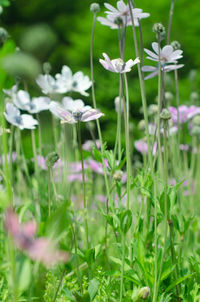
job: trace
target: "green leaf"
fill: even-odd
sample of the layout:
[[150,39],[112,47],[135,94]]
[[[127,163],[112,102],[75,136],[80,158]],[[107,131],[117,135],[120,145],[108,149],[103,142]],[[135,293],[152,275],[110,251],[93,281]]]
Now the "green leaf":
[[[110,260],[117,264],[120,264],[118,265],[122,266],[122,262],[121,259],[113,257],[113,256],[108,257],[110,258]],[[126,262],[124,265],[124,270],[126,271],[131,270],[131,268]]]
[[88,291],[88,292],[90,296],[91,301],[93,301],[93,300],[97,294],[99,286],[99,282],[98,280],[94,278],[94,279],[91,280],[89,284]]
[[31,281],[31,276],[32,272],[30,260],[29,259],[25,259],[23,262],[23,263],[18,275],[18,286],[20,291],[22,292],[26,290],[29,286]]
[[90,248],[92,249],[87,250],[85,254],[85,258],[87,263],[89,264],[87,265],[91,265],[95,260],[95,248]]
[[181,283],[185,280],[193,276],[195,274],[191,273],[193,274],[187,274],[186,276],[179,278],[170,284],[169,288],[168,286],[167,289],[166,288],[165,292],[169,292],[171,290],[177,285]]
[[130,228],[132,223],[132,212],[130,210],[126,210],[122,212],[120,222],[122,232],[126,234]]
[[174,266],[168,268],[162,273],[161,280],[162,281],[166,279],[167,279],[168,276],[172,273],[175,268],[175,264]]

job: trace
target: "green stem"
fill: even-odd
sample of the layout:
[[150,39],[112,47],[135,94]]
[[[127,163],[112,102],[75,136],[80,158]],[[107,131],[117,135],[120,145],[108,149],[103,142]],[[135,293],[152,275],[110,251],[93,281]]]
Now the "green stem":
[[35,134],[34,130],[31,130],[32,147],[33,150],[34,164],[35,175],[38,181],[38,168],[37,157],[36,142]]
[[[151,145],[149,131],[148,121],[147,104],[146,98],[144,81],[141,70],[141,65],[139,64],[141,63],[137,64],[139,78],[141,94],[143,110],[144,113],[145,127],[146,134],[148,147],[148,159],[151,171],[152,171],[153,167],[153,163],[151,151]],[[134,44],[135,46],[136,57],[139,57],[139,52],[138,48],[136,32],[134,23],[134,19],[131,7],[131,3],[130,0],[128,0],[129,9],[131,18],[133,33]]]
[[125,236],[122,232],[122,238],[121,242],[122,246],[122,258],[121,273],[120,288],[120,302],[122,302],[123,294],[123,286],[124,272],[125,256]]
[[159,170],[160,168],[162,172],[163,170],[163,162],[162,158],[161,141],[161,135],[160,131],[161,127],[161,122],[160,115],[162,107],[162,100],[161,96],[162,92],[162,78],[161,69],[160,52],[160,34],[158,34],[158,46],[159,64],[158,81],[158,109],[157,126],[158,145],[159,157],[159,161],[158,166],[159,164]]
[[170,36],[171,32],[172,20],[174,9],[174,4],[175,0],[172,0],[171,3],[169,18],[168,27],[167,42],[168,45],[170,42]]
[[87,249],[89,249],[88,228],[87,211],[87,206],[86,191],[85,176],[85,172],[83,156],[82,148],[81,137],[81,130],[80,121],[78,121],[78,137],[80,153],[81,157],[82,173],[83,190],[83,194],[84,210],[84,215],[85,227],[86,239]]
[[50,218],[51,210],[51,168],[48,168],[48,215]]

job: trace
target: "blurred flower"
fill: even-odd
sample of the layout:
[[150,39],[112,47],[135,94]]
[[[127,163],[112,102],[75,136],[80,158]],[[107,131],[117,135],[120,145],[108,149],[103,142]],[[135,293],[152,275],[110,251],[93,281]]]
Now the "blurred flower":
[[[70,182],[78,181],[79,182],[83,182],[82,173],[73,173],[75,174],[72,173],[67,176],[67,180]],[[85,181],[88,181],[88,179],[86,175],[85,177]]]
[[[112,29],[118,29],[118,25],[116,20],[120,19],[123,26],[131,26],[132,24],[131,16],[129,8],[129,5],[127,5],[121,0],[122,1],[117,1],[117,8],[116,8],[109,4],[104,2],[104,6],[109,10],[104,12],[107,14],[106,18],[102,17],[98,17],[97,20],[103,25],[109,26]],[[148,13],[143,13],[142,9],[136,8],[132,8],[132,12],[134,20],[134,24],[135,26],[139,26],[139,24],[138,20],[149,17],[151,15]]]
[[[137,151],[144,155],[144,154],[148,154],[148,144],[146,142],[141,139],[142,140],[139,140],[135,141],[134,145]],[[155,142],[153,146],[153,155],[155,155],[157,150],[157,143]]]
[[63,66],[61,72],[61,74],[56,74],[57,85],[60,87],[63,92],[75,91],[85,96],[86,96],[90,95],[85,91],[87,90],[91,87],[92,83],[89,78],[89,77],[84,75],[82,71],[76,72],[73,76],[71,69],[67,66]]
[[111,72],[120,73],[124,73],[129,72],[131,71],[131,67],[140,62],[139,58],[136,58],[134,61],[131,59],[126,62],[125,62],[120,58],[112,60],[110,60],[110,59],[106,53],[103,53],[103,58],[104,56],[105,60],[101,59],[99,61],[105,69],[111,71]]
[[93,147],[94,148],[95,146],[95,148],[100,149],[100,140],[95,140],[95,142],[91,140],[87,140],[82,146],[82,148],[86,151],[91,151]]
[[189,145],[184,144],[186,145],[182,144],[180,144],[179,149],[182,151],[189,151]]
[[17,93],[18,87],[19,86],[15,85],[10,88],[12,89],[3,89],[3,92],[9,96],[9,97],[13,98],[16,93]]
[[22,110],[27,111],[31,114],[39,113],[39,112],[50,109],[49,108],[50,100],[48,97],[35,97],[31,100],[30,96],[28,92],[23,90],[20,90],[14,94],[12,98],[13,101],[15,106]]
[[36,261],[40,261],[46,266],[51,266],[55,265],[58,261],[66,262],[68,258],[68,254],[63,251],[57,250],[53,241],[47,238],[43,237],[35,239],[35,237],[37,230],[37,226],[35,221],[31,221],[26,223],[21,224],[18,217],[12,209],[8,209],[6,213],[5,222],[5,227],[6,231],[10,234],[13,239],[14,243],[18,249],[25,252],[27,256]]
[[59,104],[53,101],[50,104],[50,111],[59,118],[61,119],[61,123],[66,123],[73,124],[78,122],[79,121],[86,122],[98,119],[99,118],[104,115],[104,114],[99,111],[99,110],[91,108],[90,106],[85,106],[82,100],[74,100],[76,101],[71,100],[68,104],[66,104],[65,108]]
[[37,77],[36,82],[41,89],[43,93],[47,95],[59,93],[64,93],[67,91],[61,86],[59,86],[58,82],[50,75],[47,74],[43,75],[41,74]]
[[34,119],[31,115],[25,114],[20,114],[20,112],[13,104],[9,103],[7,103],[6,106],[6,111],[4,114],[7,121],[11,124],[15,126],[16,126],[22,130],[25,129],[35,129],[38,124],[38,121]]
[[[17,157],[17,153],[16,152],[12,152],[11,157],[11,161],[14,162],[16,161]],[[5,161],[5,157],[3,154],[0,158],[0,164],[3,164]],[[7,161],[10,162],[10,156],[11,155],[7,154]]]
[[[183,51],[181,50],[176,50],[174,51],[173,47],[171,45],[167,45],[160,49],[160,60],[161,64],[170,63],[177,63],[177,60],[183,57],[182,55]],[[159,47],[157,42],[153,42],[152,45],[154,52],[151,51],[145,48],[144,50],[149,56],[146,58],[153,61],[159,62]]]
[[179,114],[179,123],[181,124],[185,123],[186,122],[195,116],[195,115],[200,114],[200,107],[194,106],[195,105],[190,106],[181,105],[178,109],[175,107],[169,107],[170,113],[171,111],[172,121],[175,125],[176,124],[178,123],[178,112]]
[[[120,104],[120,97],[118,96],[114,99],[115,107],[115,111],[118,112]],[[124,111],[123,100],[121,97],[121,112],[123,112]]]

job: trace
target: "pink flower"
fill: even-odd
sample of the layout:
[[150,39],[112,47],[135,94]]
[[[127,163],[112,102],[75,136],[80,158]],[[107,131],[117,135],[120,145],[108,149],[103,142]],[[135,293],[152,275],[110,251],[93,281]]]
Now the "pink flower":
[[196,115],[199,114],[200,114],[200,107],[194,106],[195,105],[190,106],[180,105],[178,109],[175,107],[169,107],[170,112],[172,117],[172,121],[175,125],[176,124],[178,123],[178,112],[179,114],[179,122],[181,124],[185,123]]
[[[78,181],[79,182],[83,182],[82,173],[73,173],[72,175],[72,173],[68,175],[67,179],[69,182],[73,182]],[[88,181],[88,179],[86,175],[85,177],[85,181]]]
[[[145,141],[141,140],[137,140],[139,141],[135,141],[134,145],[136,149],[136,150],[142,154],[147,154],[148,152],[148,145]],[[157,150],[157,143],[155,142],[153,146],[153,155],[155,155]]]
[[18,217],[11,208],[7,210],[5,220],[5,227],[6,231],[10,234],[13,239],[14,243],[19,250],[24,251],[27,255],[29,257],[33,260],[41,262],[46,266],[51,266],[55,265],[58,261],[66,262],[69,256],[66,252],[62,251],[56,249],[53,241],[49,239],[44,237],[36,238],[35,237],[37,230],[37,225],[35,221],[31,221],[26,223],[21,224]]
[[134,61],[131,59],[126,62],[125,62],[120,58],[112,60],[110,60],[110,59],[106,53],[103,53],[103,56],[105,60],[101,59],[99,61],[105,69],[110,71],[112,72],[119,73],[123,73],[130,72],[133,65],[137,64],[140,62],[139,58],[136,58]]
[[100,140],[96,140],[95,142],[91,140],[87,140],[82,146],[82,148],[86,151],[91,151],[93,147],[97,147],[97,149],[100,149]]
[[189,145],[180,144],[179,148],[181,149],[179,150],[185,151],[189,151]]

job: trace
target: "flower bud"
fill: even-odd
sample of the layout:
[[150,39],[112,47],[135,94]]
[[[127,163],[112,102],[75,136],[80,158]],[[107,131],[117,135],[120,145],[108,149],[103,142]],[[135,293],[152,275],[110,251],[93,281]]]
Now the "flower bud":
[[[114,99],[115,107],[115,111],[118,112],[119,110],[120,101],[120,97],[118,96]],[[121,113],[124,111],[123,100],[121,97]]]
[[5,43],[9,36],[7,31],[2,27],[0,27],[0,46],[1,46]]
[[164,25],[161,24],[163,23],[155,23],[153,26],[153,32],[157,34],[158,35],[159,33],[160,37],[161,37],[165,35],[165,29]]
[[55,152],[54,151],[50,153],[47,155],[46,161],[46,165],[48,168],[52,168],[54,164],[58,161],[59,157],[59,155]]
[[100,7],[98,3],[92,3],[90,6],[90,11],[94,13],[98,13],[100,11]]
[[168,120],[171,119],[171,114],[168,109],[163,109],[160,115],[160,118],[164,120]]
[[143,120],[141,120],[138,125],[138,129],[141,131],[144,131],[145,129],[145,121]]
[[123,171],[119,170],[116,170],[113,176],[113,179],[116,181],[121,181],[123,175]]
[[198,92],[192,92],[190,95],[190,100],[193,102],[197,102],[199,100],[199,96]]
[[200,126],[200,115],[198,115],[194,117],[192,121],[195,126]]
[[45,74],[49,74],[52,68],[50,63],[48,62],[44,62],[43,65],[43,70]]
[[151,116],[157,114],[158,110],[158,105],[154,104],[150,104],[152,105],[149,105],[148,110],[148,115]]
[[174,52],[176,50],[180,50],[181,48],[181,44],[177,41],[172,41],[171,44],[172,48],[173,46]]
[[166,91],[165,94],[165,99],[170,102],[171,101],[172,101],[174,97],[172,93],[168,91]]
[[200,134],[200,126],[196,126],[196,124],[192,129],[191,133],[192,135],[196,135],[199,136]]
[[144,300],[148,298],[150,293],[150,288],[148,287],[144,287],[142,288],[141,288],[139,292],[138,297]]

